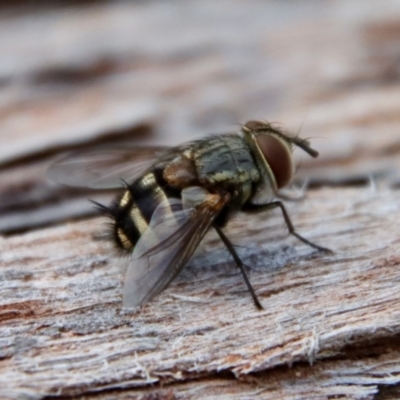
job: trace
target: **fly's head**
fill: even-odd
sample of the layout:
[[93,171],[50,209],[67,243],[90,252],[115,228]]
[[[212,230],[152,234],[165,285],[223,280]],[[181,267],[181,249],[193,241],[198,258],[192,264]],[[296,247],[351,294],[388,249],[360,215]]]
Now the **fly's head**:
[[298,137],[290,136],[266,122],[258,121],[250,121],[242,126],[242,131],[248,144],[256,154],[256,159],[263,164],[263,168],[270,176],[276,185],[276,189],[280,189],[287,185],[291,180],[295,171],[293,158],[292,154],[294,146],[299,147],[313,157],[318,157],[318,152],[311,148],[309,142]]

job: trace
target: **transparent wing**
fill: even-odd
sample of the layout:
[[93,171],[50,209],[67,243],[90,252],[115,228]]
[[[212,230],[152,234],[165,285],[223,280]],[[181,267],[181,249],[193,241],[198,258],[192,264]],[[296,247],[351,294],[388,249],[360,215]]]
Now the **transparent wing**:
[[203,201],[195,208],[183,208],[183,201],[176,199],[170,199],[162,203],[153,214],[149,227],[139,239],[129,263],[125,279],[123,297],[123,303],[125,307],[133,307],[138,306],[150,300],[168,286],[187,262],[208,230],[217,215],[230,198],[217,195],[211,195],[202,188],[195,189],[189,188],[197,199],[203,195]]
[[160,157],[166,154],[171,149],[168,147],[160,147],[143,147],[97,150],[77,152],[68,154],[53,164],[48,171],[48,177],[52,180],[69,186],[82,187],[87,187],[95,189],[109,189],[121,187],[121,180],[132,181],[145,171]]

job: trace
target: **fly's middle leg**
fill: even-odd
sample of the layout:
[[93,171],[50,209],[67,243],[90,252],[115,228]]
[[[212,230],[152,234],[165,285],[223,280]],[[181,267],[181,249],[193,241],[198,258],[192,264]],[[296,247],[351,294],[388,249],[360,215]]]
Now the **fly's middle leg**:
[[245,270],[245,266],[238,255],[232,244],[223,232],[220,227],[215,224],[213,225],[216,230],[219,236],[227,248],[234,259],[242,274],[245,282],[252,297],[255,304],[258,309],[262,310],[263,308],[255,293],[254,289],[251,284]]

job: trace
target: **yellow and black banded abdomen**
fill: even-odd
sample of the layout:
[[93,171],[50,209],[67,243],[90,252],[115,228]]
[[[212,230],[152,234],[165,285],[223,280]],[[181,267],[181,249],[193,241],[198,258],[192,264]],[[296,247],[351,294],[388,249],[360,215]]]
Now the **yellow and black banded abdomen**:
[[113,237],[118,247],[127,251],[132,251],[140,237],[148,227],[153,214],[157,207],[164,201],[170,198],[180,198],[180,191],[172,188],[167,184],[163,177],[163,173],[162,169],[155,169],[147,173],[132,183],[126,185],[126,190],[109,212],[113,220]]

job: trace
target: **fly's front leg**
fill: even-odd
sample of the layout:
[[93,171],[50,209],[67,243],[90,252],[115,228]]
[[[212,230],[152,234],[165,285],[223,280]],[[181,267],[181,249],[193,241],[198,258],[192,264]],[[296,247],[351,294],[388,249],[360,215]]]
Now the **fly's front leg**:
[[262,310],[263,308],[257,297],[253,288],[250,282],[244,267],[245,266],[238,255],[232,244],[222,231],[221,228],[214,224],[213,225],[221,239],[227,248],[234,259],[242,274],[245,282],[252,297],[255,304],[258,309]]
[[317,245],[310,241],[306,239],[296,232],[289,216],[284,205],[281,201],[274,201],[264,205],[253,205],[245,207],[249,211],[264,211],[276,208],[280,208],[286,224],[290,234],[294,236],[304,243],[317,250],[325,252],[332,253],[330,249]]

